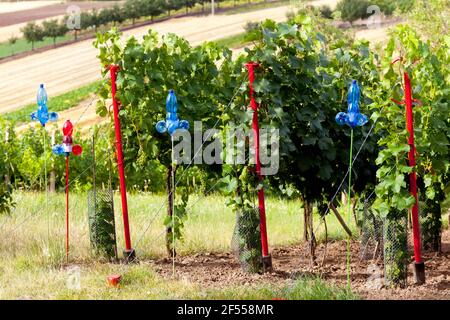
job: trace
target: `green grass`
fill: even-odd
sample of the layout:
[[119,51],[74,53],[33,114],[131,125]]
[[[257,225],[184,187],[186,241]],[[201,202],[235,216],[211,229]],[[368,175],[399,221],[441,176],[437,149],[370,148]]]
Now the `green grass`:
[[[354,295],[331,285],[318,278],[300,278],[274,284],[257,284],[220,287],[205,286],[186,280],[164,280],[155,270],[150,259],[165,257],[163,218],[165,214],[165,207],[158,211],[165,199],[164,195],[134,194],[129,196],[129,209],[133,245],[141,262],[137,264],[126,265],[103,262],[91,255],[87,216],[87,195],[73,193],[70,197],[71,246],[70,250],[71,264],[78,266],[81,279],[81,290],[69,289],[66,284],[71,272],[65,264],[64,244],[65,234],[64,224],[65,218],[64,194],[50,194],[48,200],[43,193],[16,192],[14,196],[17,206],[10,215],[0,215],[0,251],[2,255],[0,262],[0,299],[152,299],[270,299],[274,298],[295,299],[355,299]],[[229,252],[235,220],[234,214],[225,205],[225,198],[217,195],[206,197],[192,195],[188,206],[193,206],[185,223],[184,241],[177,243],[177,251],[181,255],[210,252]],[[301,243],[302,210],[300,201],[268,198],[267,203],[269,240],[272,246],[281,246]],[[115,197],[117,241],[120,252],[123,248],[122,223],[120,208],[120,198],[117,193]],[[114,273],[123,274],[122,287],[118,290],[106,286],[106,276]],[[346,237],[331,215],[328,220],[328,229],[339,238]],[[322,226],[319,230],[319,238],[324,235]]]
[[[97,81],[87,85],[51,98],[49,100],[49,110],[53,112],[58,112],[70,109],[77,106],[81,102],[86,99],[91,95],[95,93],[101,81]],[[30,115],[32,112],[36,110],[37,106],[33,103],[26,106],[15,111],[6,114],[6,118],[19,123],[29,121]]]
[[[77,106],[81,102],[86,99],[95,92],[101,81],[97,81],[81,87],[67,92],[49,99],[49,107],[50,111],[58,112],[70,109]],[[33,103],[11,112],[7,113],[6,117],[11,120],[20,123],[29,121],[30,114],[36,110],[36,104]],[[237,48],[246,44],[245,39],[246,32],[234,36],[226,37],[216,42],[219,44],[231,48]]]
[[[182,281],[161,278],[153,269],[151,265],[146,263],[141,263],[129,265],[101,264],[83,265],[76,271],[79,275],[80,287],[68,287],[67,281],[75,274],[68,268],[58,268],[49,269],[28,267],[24,269],[2,269],[8,273],[0,276],[3,284],[5,284],[0,292],[1,299],[94,299],[194,299],[220,299],[229,300],[233,299],[252,300],[258,299],[265,300],[275,299],[298,300],[354,300],[358,297],[344,289],[329,284],[318,278],[308,278],[293,280],[288,284],[279,286],[267,285],[229,287],[221,289],[217,288],[205,287],[187,280]],[[122,274],[122,280],[119,288],[113,288],[106,285],[106,277],[112,274]],[[12,279],[5,276],[11,275]]]
[[[220,9],[230,9],[225,14],[235,14],[248,12],[285,5],[290,2],[286,0],[271,2],[265,2],[264,0],[252,1],[251,6],[247,6],[248,2],[247,0],[228,0],[220,3]],[[27,42],[24,38],[19,38],[14,45],[10,45],[8,41],[0,42],[0,59],[11,56],[12,55],[31,51],[31,43]],[[43,41],[34,43],[35,49],[53,45],[53,39],[46,37]],[[56,43],[58,44],[73,40],[73,33],[69,33],[64,36],[56,38]],[[189,9],[189,13],[198,13],[202,11],[202,6],[198,4],[194,7]],[[184,14],[186,9],[184,8],[171,12],[171,15]],[[150,17],[146,17],[136,20],[136,22],[142,22],[149,21]],[[205,12],[209,13],[211,10],[209,3],[205,5]],[[124,27],[127,26],[131,26],[131,21],[126,21],[120,26]],[[102,26],[98,31],[102,31],[108,30],[111,26]],[[168,15],[165,13],[155,19],[166,18]],[[84,35],[90,31],[83,31]]]
[[[0,58],[11,56],[13,54],[17,54],[30,51],[32,47],[31,43],[27,42],[24,38],[19,38],[14,45],[10,45],[8,41],[0,43]],[[47,46],[53,45],[53,38],[45,38],[43,41],[35,43],[35,49],[41,48]],[[66,42],[74,38],[71,34],[66,34],[65,36],[56,38],[56,44]]]
[[[49,104],[49,110],[57,112],[67,110],[76,106],[95,92],[100,82],[95,82],[79,88],[51,98]],[[16,110],[7,114],[7,118],[11,120],[19,123],[28,121],[30,114],[36,109],[36,105],[33,103]],[[244,32],[239,34],[221,39],[215,42],[223,46],[231,48],[239,48],[249,43],[245,41],[246,32]],[[289,1],[279,1],[274,2],[255,4],[250,7],[244,7],[233,9],[232,12],[237,13],[246,12],[254,10],[258,10],[265,7],[272,7],[286,4]],[[23,39],[19,39],[13,47],[15,53],[31,50],[31,44],[29,44]],[[9,44],[7,42],[3,43],[0,43],[0,58],[11,55],[11,49]],[[221,2],[221,8],[230,7],[234,6],[234,0]],[[46,39],[45,41],[38,44],[36,44],[36,48],[51,44],[52,44],[52,39]],[[72,39],[72,35],[69,34],[64,37],[58,38],[57,43]],[[247,3],[247,0],[240,0],[236,1],[236,5]],[[199,8],[195,7],[195,11],[199,11]]]
[[[235,14],[236,14],[254,11],[269,8],[273,8],[283,6],[288,4],[292,1],[288,0],[282,0],[278,1],[274,1],[268,2],[264,1],[260,3],[253,4],[249,7],[243,6],[231,9],[225,13],[228,15]],[[251,1],[254,2],[256,1]]]
[[247,34],[248,33],[244,32],[239,34],[223,38],[216,41],[216,43],[222,46],[233,49],[238,48],[239,48],[244,46],[249,42],[245,40]]
[[[81,102],[87,98],[96,91],[101,81],[97,81],[67,92],[49,99],[49,107],[50,111],[58,112],[70,109],[77,106]],[[28,121],[31,113],[36,110],[36,104],[33,103],[8,113],[6,117],[11,120],[20,123]],[[248,42],[245,41],[246,32],[244,32],[239,34],[221,39],[216,42],[220,45],[230,48],[238,48],[246,45]]]
[[[39,193],[16,192],[14,196],[17,206],[10,216],[0,216],[0,238],[10,236],[21,235],[21,242],[13,245],[9,243],[5,248],[1,247],[11,241],[0,241],[0,252],[17,249],[23,246],[38,249],[37,244],[43,245],[47,243],[48,237],[61,240],[64,234],[65,202],[64,194],[57,193],[49,195],[48,204],[45,194]],[[182,255],[211,252],[229,252],[231,240],[235,223],[235,217],[230,208],[225,205],[225,197],[218,195],[212,195],[205,197],[198,195],[191,195],[188,206],[188,217],[185,223],[184,234],[184,240],[177,245],[177,251]],[[164,237],[165,196],[145,193],[129,194],[129,208],[131,225],[135,246],[139,257],[152,258],[165,256]],[[271,246],[285,246],[301,243],[303,231],[303,211],[300,200],[289,200],[274,198],[268,198],[266,203],[268,229]],[[90,258],[87,215],[87,193],[72,193],[71,198],[71,207],[72,235],[78,244],[71,250],[75,259],[85,260]],[[330,214],[327,218],[328,235],[330,239],[345,239],[346,235],[334,215]],[[118,233],[118,243],[123,245],[120,205],[120,196],[115,194],[116,221]],[[316,232],[316,238],[320,241],[324,239],[324,227],[321,223]],[[65,251],[61,243],[54,241],[51,248],[54,252]],[[318,224],[319,217],[315,214],[315,228]],[[356,233],[354,224],[350,224],[351,229]],[[15,226],[19,229],[11,233]]]
[[443,212],[445,212],[448,214],[444,214],[443,219],[443,228],[447,229],[448,228],[449,228],[450,207],[450,194],[448,194],[445,201],[443,202],[442,206]]

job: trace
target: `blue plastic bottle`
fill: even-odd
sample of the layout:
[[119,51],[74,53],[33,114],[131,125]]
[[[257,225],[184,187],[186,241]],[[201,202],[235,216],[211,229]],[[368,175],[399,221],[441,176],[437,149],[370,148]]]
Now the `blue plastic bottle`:
[[41,106],[47,105],[48,99],[47,93],[44,87],[44,84],[40,84],[40,86],[37,95],[37,103],[40,107]]

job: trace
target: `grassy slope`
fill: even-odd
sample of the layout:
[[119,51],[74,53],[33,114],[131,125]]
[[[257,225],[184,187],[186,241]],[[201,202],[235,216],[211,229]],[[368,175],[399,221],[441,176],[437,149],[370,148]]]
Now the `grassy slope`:
[[[67,110],[76,107],[81,102],[91,95],[95,93],[100,82],[94,82],[87,85],[51,98],[49,105],[49,110],[57,112]],[[31,112],[35,111],[37,105],[33,104],[28,105],[7,114],[7,118],[19,123],[27,122]],[[244,31],[243,33],[236,35],[224,38],[215,42],[219,43],[217,44],[233,49],[242,47],[248,43],[245,40],[246,33]]]
[[[49,101],[49,111],[58,112],[73,108],[77,106],[81,102],[97,91],[96,90],[100,82],[96,81],[87,85],[51,98]],[[37,106],[33,103],[9,113],[6,114],[6,118],[14,121],[20,123],[27,122],[30,118],[30,114],[36,110]]]
[[[285,287],[271,287],[267,286],[251,287],[240,286],[223,289],[206,289],[185,281],[169,281],[161,279],[155,272],[151,265],[145,262],[135,265],[125,265],[101,263],[90,255],[87,216],[87,194],[71,194],[71,260],[81,268],[82,289],[77,291],[67,289],[66,282],[69,273],[64,267],[64,194],[50,195],[47,203],[45,194],[19,192],[14,195],[18,206],[10,216],[0,216],[0,251],[2,255],[0,262],[0,298],[143,298],[187,298],[191,299],[210,298],[271,298],[276,297],[310,299],[354,298],[354,296],[316,279],[306,279],[294,281]],[[224,205],[225,198],[218,196],[210,196],[206,198],[193,195],[189,205],[194,204],[185,225],[184,241],[178,244],[177,250],[183,255],[204,252],[228,252],[235,222],[235,218],[230,209]],[[165,213],[164,196],[143,194],[129,196],[129,206],[133,245],[142,260],[165,256],[163,218]],[[269,198],[267,202],[268,226],[271,245],[276,246],[299,243],[301,238],[302,213],[300,201]],[[113,273],[119,273],[124,275],[125,282],[120,290],[109,289],[105,284],[106,276]],[[341,238],[345,235],[331,215],[328,219],[329,236],[333,238]],[[119,248],[123,247],[123,242],[120,209],[116,209],[116,226]],[[120,199],[118,194],[115,198],[115,208],[120,208]],[[323,236],[323,225],[319,229],[319,238]]]
[[[73,90],[52,98],[50,100],[49,108],[55,112],[67,110],[77,106],[82,101],[95,92],[99,82],[95,82],[83,87]],[[34,111],[36,107],[35,104],[30,104],[7,114],[7,118],[20,123],[28,121],[30,113]],[[246,33],[244,32],[237,35],[226,37],[216,42],[223,46],[231,48],[238,48],[243,46],[246,44],[245,37]],[[287,1],[282,1],[274,3],[266,3],[256,4],[250,7],[243,7],[234,9],[226,14],[237,13],[259,10],[263,8],[285,5]],[[0,57],[11,55],[11,49],[8,43],[0,43]],[[23,49],[28,45],[23,39],[20,39],[16,45]],[[221,4],[222,7],[226,6],[227,7],[234,5],[234,1],[228,1]],[[17,53],[19,49],[15,47],[14,52]],[[63,38],[71,39],[70,35]],[[51,43],[47,43],[50,39],[45,40],[47,45]],[[64,39],[60,39],[57,41],[65,41]],[[237,1],[238,4],[244,1]]]
[[247,34],[248,33],[244,32],[239,34],[223,38],[215,42],[218,44],[225,47],[232,49],[240,48],[244,46],[248,43],[245,39]]
[[[9,280],[4,274],[2,281],[7,284],[0,293],[0,299],[134,299],[253,299],[268,299],[317,300],[350,300],[359,298],[343,289],[330,285],[319,279],[300,279],[292,281],[292,284],[276,287],[267,285],[230,287],[225,289],[207,288],[188,281],[170,280],[164,279],[152,270],[151,266],[144,263],[128,265],[108,264],[99,264],[88,266],[84,265],[79,269],[80,279],[80,289],[68,289],[67,284],[68,276],[73,275],[73,271],[56,268],[49,269],[41,267],[19,264],[15,266],[15,270],[6,270]],[[106,276],[117,273],[122,274],[123,278],[119,289],[112,288],[106,285]]]
[[[21,38],[13,45],[11,45],[7,42],[0,42],[0,58],[7,57],[13,54],[16,54],[24,52],[31,51],[32,46],[25,39]],[[35,49],[51,45],[53,44],[53,38],[45,38],[43,41],[35,43]],[[56,43],[60,43],[68,41],[73,39],[73,36],[70,34],[64,35],[66,36],[56,38]]]
[[[100,82],[98,81],[87,85],[51,98],[49,100],[49,107],[50,111],[58,112],[70,109],[76,107],[81,102],[96,92],[96,90]],[[29,121],[30,113],[36,110],[36,104],[30,104],[7,114],[5,117],[16,122],[21,123]],[[216,42],[220,45],[231,48],[238,48],[243,46],[247,43],[245,40],[246,32],[237,35],[224,38]]]

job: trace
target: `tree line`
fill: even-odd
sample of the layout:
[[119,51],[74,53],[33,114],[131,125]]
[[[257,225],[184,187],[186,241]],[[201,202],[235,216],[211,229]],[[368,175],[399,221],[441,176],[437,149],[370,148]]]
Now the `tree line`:
[[[75,23],[75,28],[69,28],[67,22],[70,17],[68,16],[61,20],[56,19],[46,20],[40,25],[35,22],[30,22],[21,29],[23,36],[31,45],[33,51],[36,43],[44,40],[44,38],[52,38],[55,46],[57,37],[63,37],[70,31],[74,31],[74,37],[76,41],[79,32],[85,30],[93,30],[95,33],[99,27],[109,25],[117,25],[127,21],[131,21],[133,26],[138,19],[145,18],[149,18],[153,21],[157,17],[164,14],[171,16],[173,12],[185,8],[186,13],[198,4],[202,6],[202,11],[206,11],[206,6],[211,0],[128,0],[121,6],[117,4],[110,8],[105,8],[101,10],[95,10],[83,12],[80,15],[79,24]],[[13,36],[9,39],[9,43],[13,45],[17,42],[17,38]],[[216,0],[215,2],[218,8],[223,0]],[[234,5],[238,4],[239,0],[234,0]],[[249,0],[245,2],[251,3],[253,1]]]

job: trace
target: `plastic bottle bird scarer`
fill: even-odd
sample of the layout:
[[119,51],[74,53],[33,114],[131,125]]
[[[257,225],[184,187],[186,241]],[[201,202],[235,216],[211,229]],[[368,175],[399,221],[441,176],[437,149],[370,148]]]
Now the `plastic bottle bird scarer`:
[[68,120],[64,123],[63,128],[63,143],[52,147],[52,150],[55,155],[63,155],[67,157],[71,154],[73,154],[77,156],[81,155],[82,151],[82,147],[79,145],[73,145],[73,141],[72,137],[73,133],[73,126],[70,120]]
[[43,84],[41,84],[38,90],[37,97],[37,101],[38,107],[37,111],[33,112],[30,116],[32,121],[39,121],[43,127],[45,126],[48,121],[57,121],[58,119],[58,114],[55,112],[48,112],[48,107],[47,105],[48,101],[48,97],[45,89]]
[[367,116],[361,114],[359,109],[360,91],[357,81],[353,80],[349,90],[347,99],[348,105],[348,109],[347,113],[341,112],[336,115],[336,122],[340,125],[348,124],[353,130],[357,126],[364,126],[368,121]]
[[[170,134],[172,143],[172,169],[171,180],[172,188],[171,192],[172,202],[172,226],[175,226],[174,204],[175,192],[175,169],[174,148],[173,144],[174,142],[173,135],[178,129],[187,130],[189,129],[189,125],[188,121],[184,120],[179,120],[177,113],[178,107],[177,99],[175,95],[174,90],[170,90],[166,100],[166,120],[159,121],[156,125],[156,129],[159,133],[163,133],[167,132]],[[172,270],[174,276],[175,274],[175,233],[172,228],[172,233]]]
[[65,182],[66,204],[66,261],[70,260],[69,259],[69,157],[71,153],[77,156],[81,155],[82,151],[82,147],[79,145],[73,145],[73,141],[72,137],[73,131],[73,126],[70,120],[67,120],[63,126],[63,143],[52,147],[52,150],[55,155],[62,155],[66,157],[66,167]]
[[[364,126],[368,121],[368,117],[360,113],[359,106],[360,94],[360,90],[357,81],[353,80],[351,85],[349,89],[347,101],[348,105],[348,109],[347,113],[341,112],[337,114],[335,118],[337,123],[340,125],[344,125],[347,124],[351,129],[350,143],[349,158],[348,181],[348,224],[350,224],[351,216],[351,196],[352,176],[353,154],[353,139],[354,137],[353,132],[355,127],[360,126]],[[347,279],[348,289],[352,288],[351,287],[351,266],[351,259],[350,236],[347,240]]]
[[187,130],[189,129],[189,125],[188,121],[184,120],[179,120],[177,113],[178,107],[177,99],[175,95],[174,90],[170,90],[166,100],[166,109],[167,113],[166,116],[166,120],[159,121],[156,125],[156,129],[159,133],[163,133],[168,132],[171,136],[175,133],[177,129],[182,129]]

